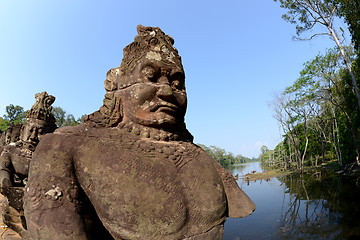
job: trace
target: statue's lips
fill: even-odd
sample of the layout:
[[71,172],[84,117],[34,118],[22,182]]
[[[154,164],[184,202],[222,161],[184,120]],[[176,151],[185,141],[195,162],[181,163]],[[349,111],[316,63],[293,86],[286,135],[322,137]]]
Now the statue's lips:
[[26,147],[32,151],[35,151],[35,149],[38,143],[38,141],[34,141],[28,140],[24,142],[23,143]]
[[178,111],[178,107],[176,105],[169,103],[165,104],[159,104],[154,106],[149,110],[152,112],[156,112],[158,111],[163,112],[168,112],[172,113]]

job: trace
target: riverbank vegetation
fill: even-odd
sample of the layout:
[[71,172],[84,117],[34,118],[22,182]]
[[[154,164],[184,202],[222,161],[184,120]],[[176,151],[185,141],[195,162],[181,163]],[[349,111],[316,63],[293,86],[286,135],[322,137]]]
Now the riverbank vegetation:
[[[308,1],[292,0],[280,0],[281,6],[289,11],[283,16],[285,20],[297,24],[297,35],[309,30],[321,21],[327,32],[314,34],[310,38],[319,35],[327,35],[335,41],[335,46],[305,63],[298,79],[290,86],[274,97],[273,101],[270,105],[273,115],[281,127],[283,139],[272,151],[263,145],[259,158],[266,167],[277,169],[303,171],[307,167],[317,168],[326,165],[347,171],[359,168],[360,138],[360,98],[358,88],[360,80],[360,24],[358,20],[360,15],[360,5],[358,1],[348,0]],[[336,29],[334,23],[335,19],[343,19],[348,25],[353,42],[348,46],[343,45],[342,28]]]
[[240,164],[242,163],[255,162],[260,160],[257,158],[248,158],[241,155],[240,154],[235,156],[234,154],[218,147],[214,146],[212,146],[208,147],[202,144],[196,144],[202,148],[222,166],[225,168],[231,165]]

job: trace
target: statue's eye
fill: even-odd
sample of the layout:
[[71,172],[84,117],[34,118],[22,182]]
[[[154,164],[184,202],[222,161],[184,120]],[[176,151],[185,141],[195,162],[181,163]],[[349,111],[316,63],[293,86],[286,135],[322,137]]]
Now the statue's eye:
[[148,80],[153,81],[154,81],[156,73],[156,71],[154,67],[150,66],[144,66],[146,67],[142,68],[142,73]]
[[177,89],[181,89],[180,83],[179,80],[175,80],[172,82],[172,86],[176,88]]
[[179,90],[183,90],[185,86],[184,85],[184,75],[181,73],[175,73],[171,78],[171,86],[176,89]]
[[42,135],[45,134],[45,130],[41,128],[39,129],[38,130],[38,134]]

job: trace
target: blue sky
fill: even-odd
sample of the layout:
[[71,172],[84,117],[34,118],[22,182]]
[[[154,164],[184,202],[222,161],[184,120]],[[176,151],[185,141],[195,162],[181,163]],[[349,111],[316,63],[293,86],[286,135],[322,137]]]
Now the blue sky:
[[19,105],[28,110],[35,101],[35,93],[45,91],[55,96],[56,100],[53,106],[59,106],[76,117],[96,111],[101,106],[105,92],[103,85],[107,71],[120,65],[122,57],[122,49],[134,40],[137,25],[157,26],[175,39],[175,46],[181,55],[186,74],[186,84],[188,96],[188,108],[186,118],[186,123],[189,130],[195,137],[194,142],[221,147],[230,152],[250,157],[257,157],[263,144],[273,149],[280,140],[279,128],[268,106],[272,100],[274,93],[279,92],[296,80],[305,62],[334,44],[330,39],[323,37],[307,42],[292,41],[292,37],[295,33],[295,27],[281,19],[284,10],[271,0],[173,1],[109,1],[74,0],[50,1],[1,0],[0,5],[0,79],[1,83],[0,104],[0,116],[5,115],[5,106],[10,104]]

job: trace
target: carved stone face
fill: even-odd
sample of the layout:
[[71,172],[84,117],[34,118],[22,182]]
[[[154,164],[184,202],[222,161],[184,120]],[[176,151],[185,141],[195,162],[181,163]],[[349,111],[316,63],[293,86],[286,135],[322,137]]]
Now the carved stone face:
[[31,118],[26,121],[26,122],[23,126],[23,128],[21,134],[21,140],[25,142],[29,143],[33,145],[37,145],[41,138],[41,137],[47,133],[51,132],[51,128],[47,122],[43,120],[35,119]]
[[9,144],[11,141],[11,131],[6,131],[5,134],[5,144]]
[[137,83],[125,89],[125,96],[123,100],[123,104],[124,122],[133,122],[142,125],[160,128],[168,128],[184,121],[184,116],[186,111],[187,99],[185,88],[185,76],[182,66],[177,64],[143,58],[143,59],[139,61],[129,78],[136,78]]

